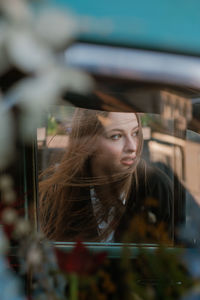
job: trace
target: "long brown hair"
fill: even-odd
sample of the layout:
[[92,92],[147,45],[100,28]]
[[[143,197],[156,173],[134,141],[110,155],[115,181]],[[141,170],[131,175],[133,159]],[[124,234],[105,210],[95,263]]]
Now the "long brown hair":
[[[108,236],[110,232],[116,228],[124,212],[125,207],[119,198],[122,193],[125,198],[129,195],[133,178],[137,183],[137,166],[141,156],[143,141],[140,117],[136,114],[139,126],[137,156],[134,166],[131,170],[114,174],[109,174],[99,177],[94,177],[91,171],[91,159],[94,154],[96,141],[97,137],[103,133],[104,127],[102,123],[108,117],[109,112],[76,108],[70,130],[68,147],[58,167],[53,166],[49,168],[40,176],[39,193],[40,194],[39,205],[40,224],[42,230],[49,239],[60,241],[72,241],[79,239],[86,241],[99,241]],[[101,232],[98,232],[98,224],[107,220],[111,207],[115,207],[113,219],[109,227]],[[100,200],[94,217],[94,210],[91,201],[91,189],[94,188],[98,199]]]

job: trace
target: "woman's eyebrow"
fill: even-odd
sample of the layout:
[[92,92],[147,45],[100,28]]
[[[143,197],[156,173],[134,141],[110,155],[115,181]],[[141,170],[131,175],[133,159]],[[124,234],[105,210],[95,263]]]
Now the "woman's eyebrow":
[[[114,129],[108,129],[107,131],[111,132],[114,131],[124,132],[124,129],[116,128],[112,128]],[[134,126],[136,127],[132,128],[133,131],[140,128],[138,127],[140,126]]]
[[125,130],[121,129],[115,128],[113,129],[109,129],[106,131],[113,132],[111,131],[116,131],[123,132]]

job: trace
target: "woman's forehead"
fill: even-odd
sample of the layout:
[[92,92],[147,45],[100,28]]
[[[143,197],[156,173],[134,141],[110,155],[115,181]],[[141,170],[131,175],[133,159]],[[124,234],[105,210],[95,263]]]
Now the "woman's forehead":
[[138,125],[138,121],[135,113],[126,113],[116,112],[112,112],[108,114],[107,121],[105,125],[104,123],[104,127],[106,124],[107,129],[108,127],[111,128],[117,126],[117,127],[122,126],[122,127],[125,126],[137,127]]

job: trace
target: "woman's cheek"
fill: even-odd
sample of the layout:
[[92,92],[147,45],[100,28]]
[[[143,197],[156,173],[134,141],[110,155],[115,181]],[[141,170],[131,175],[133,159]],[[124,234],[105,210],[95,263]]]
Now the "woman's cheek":
[[113,142],[108,144],[107,145],[107,152],[110,153],[111,156],[118,157],[120,155],[121,151],[120,148],[121,150],[120,144],[115,142],[114,144]]

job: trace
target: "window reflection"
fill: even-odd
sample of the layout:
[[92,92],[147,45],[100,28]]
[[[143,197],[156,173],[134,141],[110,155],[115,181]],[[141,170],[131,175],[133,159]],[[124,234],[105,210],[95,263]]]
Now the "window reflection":
[[[100,111],[93,111],[82,109],[74,109],[67,107],[57,107],[48,114],[47,126],[38,129],[38,166],[40,174],[40,222],[41,228],[50,239],[58,241],[72,241],[78,239],[86,241],[113,242],[138,242],[147,243],[164,242],[170,245],[174,240],[174,217],[178,218],[175,223],[183,222],[184,216],[176,216],[174,210],[176,205],[180,200],[180,194],[174,202],[174,165],[178,164],[179,173],[183,163],[178,163],[174,154],[178,146],[171,142],[166,144],[165,136],[171,137],[167,131],[159,115],[126,113],[111,113]],[[171,123],[171,133],[173,133],[173,127]],[[164,134],[158,131],[166,131]]]

